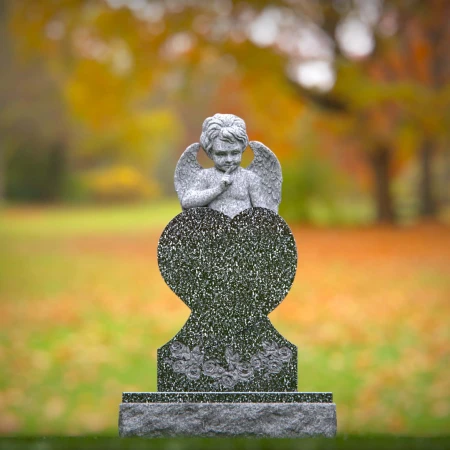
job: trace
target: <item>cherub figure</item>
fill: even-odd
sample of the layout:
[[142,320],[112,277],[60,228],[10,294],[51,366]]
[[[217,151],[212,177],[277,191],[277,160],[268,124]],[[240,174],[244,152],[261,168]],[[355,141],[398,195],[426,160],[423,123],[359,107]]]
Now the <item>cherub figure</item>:
[[[195,143],[188,147],[180,158],[175,171],[175,187],[183,210],[195,207],[207,207],[221,212],[228,216],[233,217],[244,210],[253,207],[262,207],[277,212],[281,197],[281,186],[282,178],[280,165],[275,155],[264,145],[255,141],[249,143],[245,123],[241,118],[231,114],[216,114],[204,121],[199,144]],[[206,153],[214,162],[214,168],[202,169],[197,160],[197,154],[201,145]],[[240,167],[242,155],[248,144],[252,148],[254,155],[252,163],[246,168]]]

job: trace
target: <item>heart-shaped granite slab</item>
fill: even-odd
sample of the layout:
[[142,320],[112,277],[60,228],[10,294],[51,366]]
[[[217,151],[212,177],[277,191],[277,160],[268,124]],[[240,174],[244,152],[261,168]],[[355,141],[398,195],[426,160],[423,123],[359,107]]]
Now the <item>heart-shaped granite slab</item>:
[[297,349],[275,330],[267,316],[284,298],[288,292],[295,276],[297,257],[295,242],[290,229],[281,217],[269,210],[261,208],[253,208],[243,211],[232,219],[221,213],[208,208],[194,208],[181,213],[170,222],[162,234],[158,247],[158,262],[161,273],[167,284],[192,310],[190,317],[178,334],[167,344],[158,350],[158,391],[209,391],[295,391],[297,384]]
[[267,314],[279,304],[287,294],[292,284],[296,272],[297,254],[293,235],[284,220],[274,212],[263,208],[253,208],[243,211],[232,219],[225,215],[209,208],[194,208],[179,214],[168,224],[161,236],[158,247],[158,263],[162,276],[171,289],[195,312],[204,312],[211,311],[241,314],[252,311]]

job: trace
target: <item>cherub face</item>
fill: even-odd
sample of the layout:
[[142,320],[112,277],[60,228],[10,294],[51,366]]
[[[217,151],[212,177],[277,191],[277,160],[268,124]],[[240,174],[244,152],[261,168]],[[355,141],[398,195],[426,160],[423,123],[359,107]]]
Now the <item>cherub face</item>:
[[235,141],[231,142],[222,140],[220,138],[216,138],[213,144],[213,147],[211,153],[211,157],[214,163],[215,167],[219,170],[224,172],[230,169],[235,170],[240,164],[242,159],[242,155],[243,151],[242,146],[239,142]]

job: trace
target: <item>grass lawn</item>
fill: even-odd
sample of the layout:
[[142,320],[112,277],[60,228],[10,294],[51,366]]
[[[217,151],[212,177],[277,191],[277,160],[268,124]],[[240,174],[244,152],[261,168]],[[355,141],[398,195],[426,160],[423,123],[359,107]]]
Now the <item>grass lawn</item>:
[[450,438],[441,437],[427,438],[396,437],[390,436],[346,436],[333,439],[318,438],[312,439],[228,439],[220,438],[202,439],[196,438],[180,439],[151,439],[129,438],[125,439],[115,438],[100,438],[90,437],[78,438],[74,437],[58,438],[0,438],[0,450],[87,450],[98,450],[102,449],[115,450],[142,450],[146,449],[161,450],[208,450],[212,449],[219,450],[296,450],[300,448],[304,450],[409,450],[442,450],[450,448]]
[[[156,391],[156,350],[178,331],[189,315],[189,310],[166,286],[159,273],[156,260],[157,241],[164,227],[179,211],[177,202],[109,208],[5,208],[0,214],[0,365],[0,432],[4,435],[57,435],[74,434],[117,435],[117,415],[122,391]],[[296,279],[287,299],[269,316],[278,330],[299,348],[299,391],[333,391],[338,413],[338,429],[341,434],[392,433],[415,436],[448,434],[450,425],[450,228],[442,225],[425,225],[399,228],[375,227],[352,229],[318,229],[291,225],[297,241],[299,260]],[[26,442],[1,440],[0,449],[5,443]]]

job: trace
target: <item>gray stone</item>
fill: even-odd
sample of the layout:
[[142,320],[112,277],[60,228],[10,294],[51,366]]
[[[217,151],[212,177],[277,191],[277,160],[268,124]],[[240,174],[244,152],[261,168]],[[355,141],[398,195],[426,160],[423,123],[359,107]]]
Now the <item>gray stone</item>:
[[[280,164],[272,151],[263,144],[255,141],[249,143],[244,121],[240,118],[231,114],[217,114],[204,121],[200,142],[207,155],[214,161],[214,168],[203,169],[197,161],[197,156],[201,144],[195,143],[188,147],[178,161],[175,173],[175,188],[183,209],[198,207],[208,207],[231,217],[235,216],[242,211],[252,207],[261,207],[269,209],[277,213],[281,198],[281,189],[282,177]],[[251,164],[245,169],[240,167],[242,154],[249,144],[254,154],[254,158]]]
[[290,438],[322,436],[327,437],[334,437],[336,433],[336,407],[334,403],[180,403],[122,403],[120,407],[119,420],[119,434],[123,437],[133,436],[154,437],[194,436],[205,437],[251,437]]
[[277,212],[281,197],[281,168],[275,155],[261,143],[249,142],[255,157],[247,169],[240,167],[242,153],[249,144],[244,121],[233,115],[218,114],[205,120],[200,141],[203,148],[215,164],[212,169],[203,169],[196,160],[200,144],[192,144],[182,155],[177,165],[175,176],[175,187],[184,211],[173,219],[163,231],[158,246],[158,263],[162,276],[168,285],[191,310],[190,318],[174,338],[158,350],[158,392],[128,392],[123,394],[119,418],[119,432],[121,436],[168,437],[177,436],[226,436],[281,437],[334,436],[336,432],[336,408],[331,393],[297,392],[297,348],[277,332],[267,316],[286,296],[294,280],[297,262],[297,250],[292,232]]

